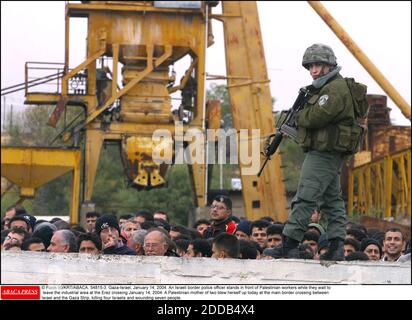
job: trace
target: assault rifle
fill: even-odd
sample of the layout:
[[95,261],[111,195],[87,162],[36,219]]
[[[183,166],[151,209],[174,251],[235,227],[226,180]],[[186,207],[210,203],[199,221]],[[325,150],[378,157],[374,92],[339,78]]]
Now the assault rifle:
[[299,94],[296,100],[291,108],[287,111],[285,116],[281,115],[277,124],[277,128],[276,133],[272,134],[267,138],[265,147],[262,153],[266,158],[257,176],[260,177],[261,174],[266,164],[271,157],[277,150],[283,138],[284,133],[296,141],[297,141],[297,130],[295,120],[297,113],[302,110],[307,100],[309,95],[311,95],[309,90],[305,86],[299,90]]

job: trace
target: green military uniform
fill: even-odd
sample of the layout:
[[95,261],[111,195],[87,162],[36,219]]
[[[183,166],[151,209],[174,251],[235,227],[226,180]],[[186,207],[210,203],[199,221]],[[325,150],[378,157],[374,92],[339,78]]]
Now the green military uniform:
[[305,107],[297,116],[298,136],[302,146],[307,153],[303,164],[297,193],[292,201],[292,211],[284,230],[284,235],[300,242],[307,227],[311,215],[318,205],[322,213],[326,215],[328,220],[328,228],[327,233],[329,239],[339,238],[343,240],[345,236],[345,227],[347,220],[344,202],[341,195],[340,178],[341,169],[345,158],[350,152],[353,135],[354,109],[351,94],[344,78],[338,72],[322,87],[318,89],[312,88],[313,95],[308,100]]
[[[306,231],[313,211],[318,208],[328,221],[327,234],[329,239],[328,251],[320,256],[320,260],[343,260],[343,241],[346,235],[345,228],[347,220],[344,202],[341,195],[340,178],[341,168],[346,157],[353,154],[358,150],[364,129],[357,121],[358,116],[364,116],[367,109],[366,86],[356,83],[351,79],[344,79],[339,73],[341,68],[337,65],[335,56],[331,48],[322,44],[315,44],[306,49],[301,65],[311,71],[311,67],[321,67],[319,76],[306,88],[309,93],[303,109],[296,114],[297,135],[298,141],[307,153],[302,169],[297,192],[292,202],[292,211],[283,231],[285,237],[282,247],[273,248],[268,254],[275,258],[296,256],[296,250]],[[324,70],[326,65],[330,68],[325,75]]]

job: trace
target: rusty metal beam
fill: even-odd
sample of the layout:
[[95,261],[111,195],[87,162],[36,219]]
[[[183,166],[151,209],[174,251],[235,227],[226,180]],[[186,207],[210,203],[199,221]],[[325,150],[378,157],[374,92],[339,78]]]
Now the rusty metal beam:
[[[261,33],[256,1],[223,1],[222,12],[224,16],[235,16],[240,17],[223,19],[226,56],[227,78],[227,84],[233,118],[233,123],[235,130],[248,129],[250,133],[254,129],[260,129],[260,137],[264,137],[274,132],[275,126],[272,111],[272,101]],[[287,203],[279,153],[276,153],[268,166],[268,170],[259,178],[255,175],[245,175],[246,165],[240,164],[243,197],[247,219],[256,220],[264,216],[271,216],[276,220],[283,221],[287,220]],[[261,150],[264,141],[261,140]]]
[[331,29],[335,34],[354,56],[371,76],[379,85],[382,89],[393,101],[400,109],[404,116],[410,120],[411,120],[411,106],[406,101],[380,71],[360,48],[350,36],[319,1],[308,1],[309,5],[315,10],[322,19]]

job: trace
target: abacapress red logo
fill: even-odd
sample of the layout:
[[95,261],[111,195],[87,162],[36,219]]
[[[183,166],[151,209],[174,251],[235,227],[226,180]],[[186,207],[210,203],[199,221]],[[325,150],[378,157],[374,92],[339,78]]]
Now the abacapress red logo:
[[1,286],[1,299],[5,300],[7,299],[9,300],[14,299],[12,300],[22,299],[27,300],[25,299],[34,300],[39,300],[40,298],[40,286]]

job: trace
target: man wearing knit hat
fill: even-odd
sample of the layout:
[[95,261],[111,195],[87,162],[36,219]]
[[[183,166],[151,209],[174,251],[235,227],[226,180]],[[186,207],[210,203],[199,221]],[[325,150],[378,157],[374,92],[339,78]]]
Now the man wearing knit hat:
[[361,243],[361,246],[360,251],[364,252],[369,258],[369,260],[377,261],[381,260],[382,254],[382,248],[377,240],[370,238],[364,238]]
[[237,225],[235,234],[238,239],[242,239],[249,240],[250,236],[250,231],[251,221],[247,220],[243,220],[238,224]]
[[126,246],[120,238],[120,234],[121,232],[116,217],[110,214],[106,214],[98,218],[95,225],[95,230],[101,239],[102,243],[103,254],[129,255],[137,255],[133,250]]

